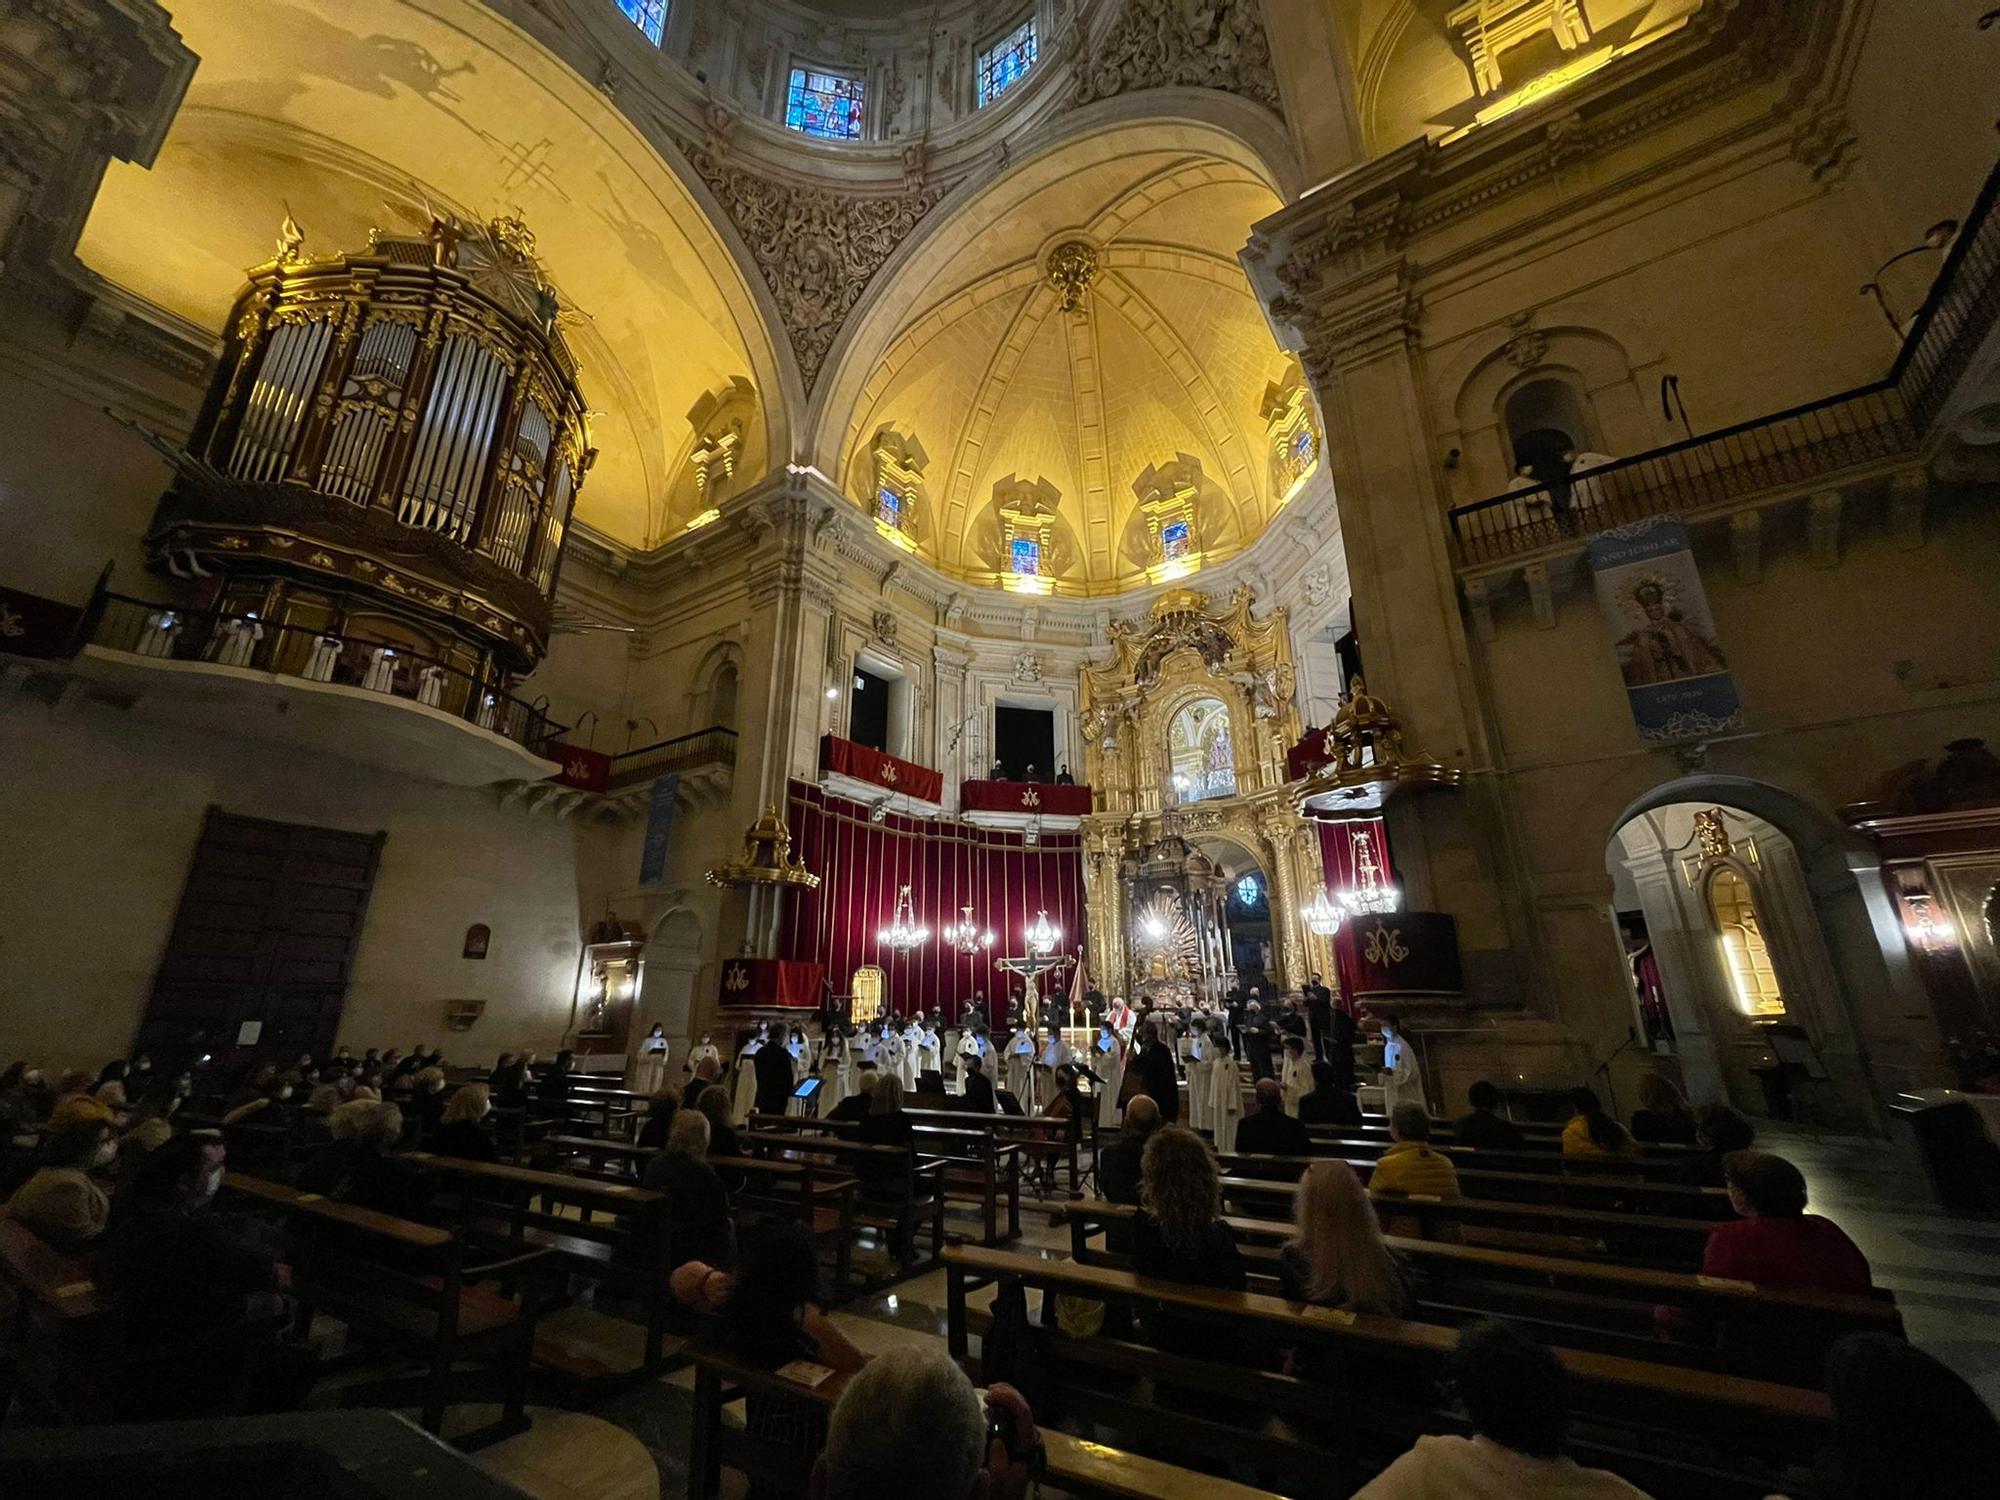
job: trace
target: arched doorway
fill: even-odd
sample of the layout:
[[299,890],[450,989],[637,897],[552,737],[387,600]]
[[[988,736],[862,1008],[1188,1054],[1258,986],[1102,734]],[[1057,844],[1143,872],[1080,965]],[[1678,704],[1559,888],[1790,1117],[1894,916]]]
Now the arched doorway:
[[[1670,1070],[1675,1063],[1694,1102],[1726,1102],[1751,1115],[1793,1119],[1830,1128],[1873,1130],[1881,1123],[1852,1002],[1832,957],[1811,863],[1818,848],[1804,847],[1769,812],[1720,800],[1653,800],[1624,819],[1608,842],[1606,865],[1614,884],[1613,914],[1626,961],[1634,1034]],[[1852,914],[1837,909],[1833,919],[1844,923]]]
[[[631,1033],[635,1039],[644,1036],[656,1022],[663,1026],[671,1048],[671,1057],[684,1061],[690,1052],[694,994],[700,966],[701,922],[693,912],[685,907],[668,912],[655,926],[644,957],[639,1004],[640,1013]],[[678,1077],[678,1063],[670,1065],[668,1077]]]

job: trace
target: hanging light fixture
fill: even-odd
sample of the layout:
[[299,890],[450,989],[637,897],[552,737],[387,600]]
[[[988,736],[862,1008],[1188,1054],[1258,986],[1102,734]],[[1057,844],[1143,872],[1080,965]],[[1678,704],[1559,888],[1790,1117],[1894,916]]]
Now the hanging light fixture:
[[929,941],[931,934],[929,929],[918,924],[915,919],[910,885],[906,883],[901,886],[891,925],[877,932],[878,941],[900,953],[908,953]]
[[1037,921],[1025,934],[1030,951],[1037,956],[1045,956],[1053,952],[1061,938],[1061,930],[1050,923],[1045,908],[1038,911]]
[[945,928],[941,934],[944,940],[952,945],[962,954],[970,956],[991,948],[995,939],[992,931],[981,929],[973,919],[973,909],[971,905],[961,907],[961,917],[959,922]]
[[1374,852],[1374,834],[1367,825],[1350,825],[1350,838],[1353,857],[1354,884],[1332,891],[1333,899],[1347,916],[1380,915],[1391,913],[1401,908],[1401,892],[1385,878]]
[[1337,933],[1345,918],[1345,913],[1330,897],[1325,887],[1321,886],[1310,903],[1303,909],[1301,916],[1309,930],[1317,935],[1329,937]]

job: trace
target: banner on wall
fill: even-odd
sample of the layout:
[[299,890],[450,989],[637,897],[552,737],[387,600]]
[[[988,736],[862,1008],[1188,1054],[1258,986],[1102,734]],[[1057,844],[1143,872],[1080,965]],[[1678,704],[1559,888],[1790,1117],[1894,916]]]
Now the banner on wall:
[[1743,720],[1735,686],[1715,630],[1684,522],[1655,518],[1607,531],[1592,539],[1587,549],[1600,607],[1611,630],[1634,721],[1642,739],[1672,741],[1702,737],[1741,727]]
[[639,881],[642,887],[657,885],[664,880],[668,847],[677,818],[679,778],[678,773],[669,773],[654,780],[650,791]]

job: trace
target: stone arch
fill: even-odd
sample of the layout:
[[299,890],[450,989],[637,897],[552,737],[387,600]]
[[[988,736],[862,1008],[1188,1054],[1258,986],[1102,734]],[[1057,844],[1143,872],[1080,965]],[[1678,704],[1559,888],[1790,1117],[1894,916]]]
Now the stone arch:
[[732,640],[717,641],[703,655],[690,675],[686,698],[685,722],[690,733],[716,725],[732,729],[736,727],[733,716],[727,720],[715,716],[719,684],[727,673],[730,686],[730,707],[735,708],[743,681],[744,658],[741,644]]
[[1679,804],[1717,806],[1747,814],[1783,836],[1777,859],[1760,872],[1759,896],[1792,908],[1770,935],[1782,978],[1799,988],[1803,1003],[1799,1016],[1834,1078],[1841,1125],[1879,1132],[1885,1129],[1884,1092],[1875,1079],[1878,1053],[1908,1052],[1907,1012],[1923,1004],[1873,849],[1804,794],[1769,781],[1739,775],[1699,772],[1664,781],[1628,797],[1617,811],[1610,811],[1610,788],[1598,806],[1612,858],[1626,829],[1648,814]]
[[[702,966],[703,925],[698,914],[686,906],[671,908],[655,922],[644,955],[638,1010],[630,1031],[636,1043],[656,1022],[664,1026],[673,1057],[686,1060],[691,1046],[697,982]],[[679,1075],[671,1066],[669,1080]]]
[[1619,458],[1644,451],[1670,438],[1646,385],[1663,359],[1651,332],[1626,311],[1585,303],[1564,303],[1518,315],[1468,338],[1437,376],[1433,389],[1441,422],[1456,424],[1440,434],[1442,447],[1460,449],[1461,459],[1455,472],[1468,500],[1499,493],[1513,483],[1514,469],[1506,422],[1507,403],[1538,381],[1556,381],[1574,391],[1595,448]]

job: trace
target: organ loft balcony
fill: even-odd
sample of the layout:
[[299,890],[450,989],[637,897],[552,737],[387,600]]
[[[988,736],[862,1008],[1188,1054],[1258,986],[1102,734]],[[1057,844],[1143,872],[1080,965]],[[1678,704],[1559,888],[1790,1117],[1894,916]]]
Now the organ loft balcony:
[[542,752],[561,729],[514,691],[545,653],[562,550],[578,491],[595,459],[576,362],[562,334],[574,315],[538,265],[532,233],[514,218],[479,225],[435,215],[422,235],[373,234],[365,251],[316,256],[288,217],[273,260],[253,270],[228,319],[222,358],[186,448],[168,452],[176,472],[144,540],[155,598],[100,594],[87,614],[77,669],[146,714],[222,732],[290,741],[439,781],[475,784],[549,776],[558,768]]

